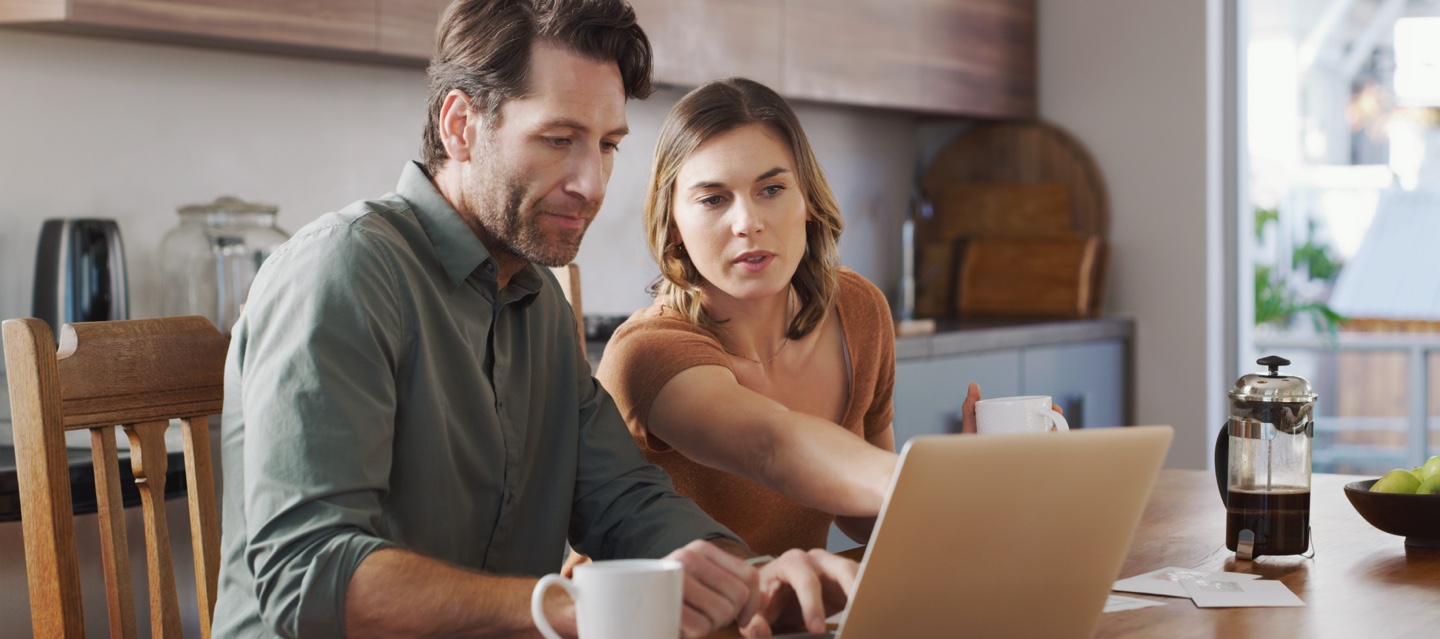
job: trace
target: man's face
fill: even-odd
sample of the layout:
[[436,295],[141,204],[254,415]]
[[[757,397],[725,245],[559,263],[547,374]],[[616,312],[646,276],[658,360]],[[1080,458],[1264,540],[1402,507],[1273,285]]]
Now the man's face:
[[531,51],[529,96],[504,103],[497,126],[474,117],[476,142],[470,162],[463,164],[464,214],[478,222],[495,245],[490,250],[548,266],[561,266],[574,260],[584,233],[601,207],[618,142],[626,135],[625,97],[618,67],[614,62],[598,62],[552,45],[536,44]]

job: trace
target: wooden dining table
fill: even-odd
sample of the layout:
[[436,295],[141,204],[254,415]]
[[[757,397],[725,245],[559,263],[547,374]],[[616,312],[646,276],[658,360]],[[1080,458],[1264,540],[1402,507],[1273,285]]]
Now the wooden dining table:
[[[1265,556],[1252,561],[1238,559],[1225,546],[1225,512],[1211,471],[1163,470],[1159,476],[1118,577],[1125,578],[1167,567],[1248,573],[1283,583],[1307,605],[1288,608],[1197,608],[1190,599],[1127,593],[1113,593],[1154,601],[1164,605],[1102,614],[1094,637],[1108,639],[1158,638],[1171,639],[1255,638],[1278,639],[1440,638],[1440,549],[1408,548],[1403,538],[1377,530],[1360,517],[1343,493],[1344,484],[1369,478],[1318,473],[1312,476],[1312,556]],[[728,639],[740,636],[732,627],[713,634],[710,639]],[[1036,602],[1037,613],[1043,612],[1043,602]]]

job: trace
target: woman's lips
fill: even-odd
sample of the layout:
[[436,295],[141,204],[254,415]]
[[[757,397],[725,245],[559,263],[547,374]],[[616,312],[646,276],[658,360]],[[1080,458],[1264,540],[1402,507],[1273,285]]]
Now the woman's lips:
[[756,252],[748,252],[741,255],[736,259],[732,263],[750,272],[758,272],[764,270],[775,258],[775,254],[767,252],[758,251]]

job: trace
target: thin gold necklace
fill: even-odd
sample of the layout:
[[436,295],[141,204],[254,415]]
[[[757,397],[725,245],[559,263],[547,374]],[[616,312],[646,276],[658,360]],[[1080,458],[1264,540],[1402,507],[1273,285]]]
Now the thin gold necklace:
[[790,342],[790,338],[788,334],[788,325],[790,317],[791,301],[793,294],[793,288],[787,291],[787,302],[785,314],[785,319],[787,327],[785,338],[781,345],[769,358],[762,360],[755,357],[751,357],[732,351],[721,341],[722,349],[732,355],[764,366],[774,361],[783,351]]

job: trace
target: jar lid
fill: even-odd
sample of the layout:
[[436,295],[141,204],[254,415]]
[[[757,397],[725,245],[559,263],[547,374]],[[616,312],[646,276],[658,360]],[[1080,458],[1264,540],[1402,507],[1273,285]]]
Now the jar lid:
[[279,210],[277,205],[248,202],[233,196],[221,196],[212,202],[203,204],[192,204],[179,207],[178,212],[183,215],[188,214],[230,213],[235,214],[274,214]]
[[1268,367],[1268,373],[1255,373],[1245,375],[1238,379],[1229,393],[1231,400],[1291,403],[1307,403],[1315,401],[1316,396],[1307,380],[1302,377],[1279,374],[1278,370],[1280,366],[1288,365],[1292,362],[1277,356],[1268,356],[1257,360],[1257,364]]

